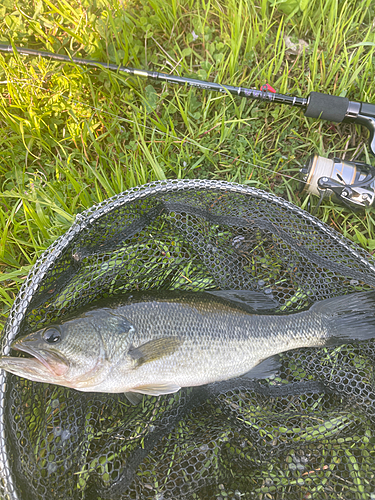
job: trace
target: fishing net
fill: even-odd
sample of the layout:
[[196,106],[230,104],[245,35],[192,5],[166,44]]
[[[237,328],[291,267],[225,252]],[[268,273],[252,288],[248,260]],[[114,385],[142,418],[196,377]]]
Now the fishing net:
[[[84,393],[47,384],[36,383],[1,373],[0,430],[0,497],[14,499],[228,499],[366,499],[375,497],[375,395],[373,386],[374,344],[370,342],[331,348],[306,348],[280,354],[281,369],[269,379],[257,381],[244,377],[199,387],[183,389],[175,394],[157,397],[146,396],[135,407],[121,394]],[[73,226],[42,255],[28,276],[12,308],[2,336],[2,354],[10,354],[10,342],[99,298],[137,290],[236,290],[257,292],[268,299],[275,312],[296,312],[319,300],[375,287],[375,260],[367,253],[307,213],[280,198],[252,188],[224,182],[192,180],[159,182],[133,189],[105,201],[78,216]]]

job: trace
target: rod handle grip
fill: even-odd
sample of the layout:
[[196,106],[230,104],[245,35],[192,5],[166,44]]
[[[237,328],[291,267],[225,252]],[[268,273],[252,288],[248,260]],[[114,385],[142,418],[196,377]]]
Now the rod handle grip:
[[336,122],[341,122],[345,118],[349,104],[349,99],[347,98],[316,92],[311,92],[308,97],[307,107],[305,112],[305,116],[325,120]]

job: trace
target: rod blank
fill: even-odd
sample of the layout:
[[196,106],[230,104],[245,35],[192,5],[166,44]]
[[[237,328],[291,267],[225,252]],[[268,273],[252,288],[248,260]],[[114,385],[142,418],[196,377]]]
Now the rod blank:
[[30,49],[19,47],[13,47],[10,45],[0,44],[0,52],[5,52],[12,53],[15,51],[22,55],[37,56],[53,60],[82,65],[97,67],[101,67],[113,71],[125,73],[132,76],[144,77],[153,80],[163,81],[174,84],[183,85],[189,85],[200,89],[230,94],[251,99],[299,107],[305,109],[308,101],[306,98],[275,93],[259,90],[249,88],[232,86],[195,79],[151,71],[136,69],[114,64],[57,54],[49,52]]

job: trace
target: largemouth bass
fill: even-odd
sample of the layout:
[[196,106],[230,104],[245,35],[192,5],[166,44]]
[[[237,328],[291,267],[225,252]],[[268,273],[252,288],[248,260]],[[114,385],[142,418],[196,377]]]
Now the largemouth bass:
[[266,314],[252,313],[244,306],[207,293],[166,292],[161,294],[145,292],[100,302],[84,310],[79,314],[18,339],[11,345],[14,349],[28,353],[32,358],[0,357],[0,367],[14,374],[35,381],[56,384],[87,392],[132,393],[155,395],[174,393],[182,387],[202,385],[239,376],[249,372],[249,376],[269,357],[287,350],[311,346],[335,345],[375,337],[375,292],[362,292],[316,302],[309,310],[291,314]]

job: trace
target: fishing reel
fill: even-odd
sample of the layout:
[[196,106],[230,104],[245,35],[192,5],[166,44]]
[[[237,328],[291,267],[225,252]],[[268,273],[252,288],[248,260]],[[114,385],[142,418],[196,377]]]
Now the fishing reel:
[[[338,201],[353,210],[375,206],[375,167],[359,161],[348,161],[337,158],[329,159],[314,154],[308,160],[305,166],[300,170],[301,180],[305,184],[303,190],[320,197],[319,205],[324,197],[334,195]],[[350,101],[346,98],[311,92],[308,98],[305,112],[305,116],[327,120],[335,122],[354,123],[365,126],[369,132],[369,150],[375,157],[375,104]]]
[[375,167],[369,165],[363,162],[342,160],[338,158],[329,159],[314,154],[308,159],[305,166],[300,171],[301,178],[300,191],[310,193],[320,197],[319,204],[326,197],[334,196],[339,202],[353,210],[370,207],[375,205]]

